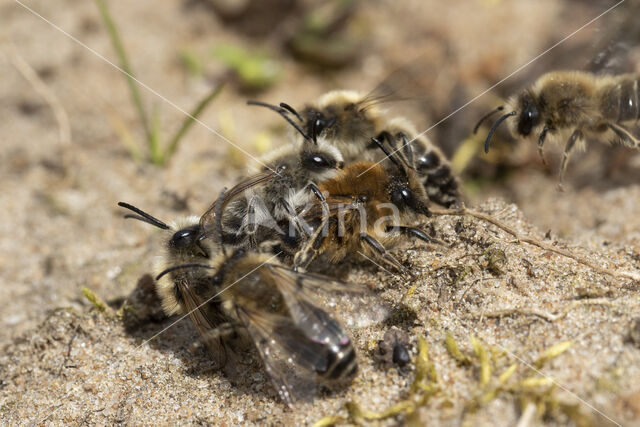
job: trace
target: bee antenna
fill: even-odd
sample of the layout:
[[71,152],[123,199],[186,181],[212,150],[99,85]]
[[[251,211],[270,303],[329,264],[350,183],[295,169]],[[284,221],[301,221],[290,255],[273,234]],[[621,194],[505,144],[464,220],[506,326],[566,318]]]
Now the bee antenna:
[[282,102],[278,105],[282,108],[290,112],[301,122],[303,122],[303,120],[302,118],[296,110],[288,104],[283,102]]
[[152,225],[162,229],[167,230],[172,229],[167,224],[136,207],[132,205],[125,202],[118,202],[118,206],[128,209],[132,211],[138,215],[129,214],[125,214],[124,218],[129,218],[136,219],[140,221],[145,222]]
[[482,116],[473,129],[473,134],[476,134],[479,129],[481,125],[484,121],[492,116],[496,113],[500,111],[504,110],[504,106],[499,106]]
[[387,158],[389,158],[406,176],[406,171],[404,167],[398,160],[395,156],[394,153],[390,153],[384,145],[380,140],[372,136],[371,140],[383,151]]
[[488,153],[490,141],[493,135],[497,128],[502,122],[508,118],[517,114],[515,110],[511,112],[506,114],[502,116],[494,123],[489,132],[485,142],[485,153]]
[[216,269],[213,267],[205,264],[195,263],[186,263],[188,264],[183,264],[175,266],[170,267],[164,270],[156,276],[155,280],[157,281],[158,280],[167,274],[177,270],[195,268]]
[[224,195],[227,189],[225,186],[222,190],[218,198],[216,209],[216,231],[218,236],[219,244],[224,255],[226,259],[227,257],[226,249],[223,241],[222,224],[222,211]]
[[[295,111],[291,107],[287,108],[282,106],[280,107],[270,104],[259,101],[250,100],[246,103],[249,105],[259,106],[267,108],[276,112],[279,114],[292,126],[307,140],[313,140],[288,116],[287,112],[292,112],[291,110]],[[296,117],[302,121],[299,115],[295,112]]]

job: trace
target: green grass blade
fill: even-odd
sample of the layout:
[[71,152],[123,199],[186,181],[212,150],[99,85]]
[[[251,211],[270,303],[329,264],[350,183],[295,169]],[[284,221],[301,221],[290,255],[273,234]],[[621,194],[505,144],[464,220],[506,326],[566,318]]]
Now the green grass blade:
[[171,139],[165,151],[164,156],[165,160],[168,160],[176,151],[180,141],[193,124],[195,121],[206,108],[211,101],[216,98],[223,88],[224,84],[221,84],[217,86],[198,103],[195,109],[186,117],[181,126]]
[[143,105],[141,96],[137,86],[137,82],[133,78],[134,74],[129,62],[127,55],[118,32],[116,25],[112,19],[107,6],[105,0],[95,0],[118,57],[119,57],[122,68],[125,71],[131,97],[143,126],[148,143],[150,143],[151,133],[146,113]]
[[149,140],[150,158],[151,163],[157,165],[163,165],[165,161],[164,153],[161,147],[161,139],[160,135],[161,129],[161,125],[160,116],[158,110],[155,105],[152,109],[151,117],[150,138]]

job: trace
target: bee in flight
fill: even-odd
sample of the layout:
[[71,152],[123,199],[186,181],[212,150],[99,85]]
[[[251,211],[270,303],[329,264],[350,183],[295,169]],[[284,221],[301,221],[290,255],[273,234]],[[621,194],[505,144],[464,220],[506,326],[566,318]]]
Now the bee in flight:
[[594,139],[602,141],[618,141],[631,148],[640,148],[640,142],[627,128],[640,120],[640,74],[626,74],[614,76],[604,75],[600,76],[592,73],[575,71],[558,71],[542,75],[532,86],[508,99],[504,106],[499,107],[483,117],[473,130],[475,134],[482,122],[491,115],[501,111],[507,111],[492,125],[485,142],[485,152],[488,152],[490,141],[495,131],[503,122],[507,121],[509,131],[514,138],[537,139],[539,153],[543,160],[543,145],[548,140],[566,142],[560,169],[560,184],[562,184],[570,155],[575,147],[583,148],[587,139]]
[[[340,313],[349,321],[348,326],[360,327],[384,320],[388,310],[366,290],[321,276],[296,272],[284,266],[277,260],[270,243],[265,242],[254,250],[237,249],[230,256],[222,252],[208,264],[189,264],[170,267],[156,277],[161,280],[163,276],[181,270],[200,270],[208,274],[208,286],[184,286],[180,312],[197,313],[199,324],[198,330],[214,358],[233,372],[245,372],[239,369],[241,351],[237,351],[238,341],[242,341],[255,349],[277,393],[289,407],[298,399],[307,398],[317,384],[332,386],[345,384],[353,378],[357,371],[356,354],[352,343],[343,325],[322,307],[319,297],[323,296],[342,306],[348,305],[348,309]],[[231,345],[230,334],[236,343]]]

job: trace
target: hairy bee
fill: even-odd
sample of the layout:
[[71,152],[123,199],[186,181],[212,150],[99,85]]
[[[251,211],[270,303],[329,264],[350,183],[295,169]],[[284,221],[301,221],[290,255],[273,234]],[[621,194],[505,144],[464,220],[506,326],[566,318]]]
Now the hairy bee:
[[276,238],[284,242],[289,238],[297,239],[305,231],[298,220],[295,207],[310,202],[311,198],[322,196],[315,184],[336,175],[344,165],[343,157],[337,149],[320,138],[315,145],[306,140],[299,141],[275,151],[267,157],[262,159],[265,166],[240,182],[223,195],[223,201],[216,200],[200,219],[200,226],[206,233],[211,234],[217,223],[216,211],[220,210],[222,243],[238,247],[256,247],[263,241]]
[[[119,202],[118,205],[135,213],[125,215],[125,218],[133,218],[150,224],[167,232],[164,238],[164,254],[158,258],[154,266],[157,273],[164,271],[170,266],[207,262],[216,254],[216,247],[212,240],[207,238],[199,223],[200,218],[193,216],[182,218],[168,224],[132,205],[124,202]],[[188,303],[184,297],[183,287],[200,285],[205,277],[201,270],[177,270],[156,282],[156,290],[163,304],[163,309],[167,315],[190,312],[185,308]]]
[[[446,157],[439,148],[424,135],[419,135],[408,119],[399,117],[388,120],[385,112],[377,106],[381,103],[402,99],[385,89],[383,84],[368,94],[353,91],[341,90],[331,91],[304,106],[300,113],[287,104],[281,103],[279,108],[265,103],[254,103],[277,111],[288,121],[295,124],[300,133],[315,141],[321,136],[336,146],[344,156],[345,165],[358,161],[381,161],[385,156],[372,141],[372,138],[389,142],[397,150],[405,150],[410,144],[417,157],[411,160],[410,167],[416,169],[428,194],[433,197],[434,202],[448,207],[460,200],[457,180],[453,174]],[[294,118],[298,121],[296,125]]]
[[279,263],[267,241],[256,250],[237,249],[229,256],[222,253],[208,264],[199,266],[192,264],[173,266],[157,277],[180,270],[199,270],[208,273],[208,286],[184,288],[189,300],[199,302],[202,327],[199,332],[218,358],[223,355],[225,364],[237,364],[239,354],[224,338],[230,334],[243,337],[255,348],[275,389],[284,402],[291,406],[312,383],[342,384],[352,379],[357,371],[357,361],[352,343],[343,326],[321,307],[318,297],[322,295],[349,307],[342,313],[348,314],[349,326],[363,326],[384,320],[388,311],[363,289],[334,281],[326,277],[295,272]]
[[325,200],[316,203],[314,208],[300,215],[307,221],[311,223],[314,233],[295,254],[294,263],[296,267],[305,267],[318,255],[326,254],[331,262],[338,262],[350,254],[359,252],[365,256],[369,255],[405,273],[409,273],[404,266],[386,251],[386,247],[400,241],[403,236],[417,238],[430,243],[435,241],[419,229],[408,225],[417,223],[421,218],[431,216],[428,208],[429,200],[416,172],[406,166],[407,160],[397,153],[393,154],[379,141],[374,138],[374,142],[388,155],[389,160],[380,163],[366,162],[358,162],[345,167],[338,176],[319,183],[318,188],[325,196]]
[[508,99],[505,105],[484,116],[475,129],[476,131],[483,120],[498,111],[508,111],[493,124],[485,141],[485,152],[488,152],[491,137],[501,123],[508,120],[508,129],[514,138],[537,138],[539,155],[543,158],[543,146],[546,140],[566,141],[560,169],[560,184],[562,182],[571,152],[576,147],[583,148],[586,140],[590,138],[600,140],[618,141],[629,147],[639,148],[640,142],[626,127],[637,122],[640,117],[640,74],[626,74],[615,76],[599,76],[588,72],[570,71],[558,71],[542,75],[531,87]]

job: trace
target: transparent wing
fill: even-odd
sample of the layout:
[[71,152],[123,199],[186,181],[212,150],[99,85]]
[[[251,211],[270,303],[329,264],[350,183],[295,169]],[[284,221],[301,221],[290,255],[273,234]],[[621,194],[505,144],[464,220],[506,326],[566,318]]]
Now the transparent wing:
[[313,397],[316,385],[314,371],[320,370],[329,363],[327,349],[323,344],[311,340],[290,318],[250,309],[240,306],[237,310],[238,317],[245,327],[253,341],[262,360],[266,371],[279,396],[291,407],[295,401],[308,400]]
[[[286,267],[272,264],[265,265],[277,279],[276,282],[293,316],[299,324],[311,324],[316,321],[320,324],[324,323],[335,337],[339,337],[342,330],[340,324],[334,318],[339,320],[343,326],[360,328],[381,322],[387,318],[389,310],[385,303],[377,296],[362,286],[341,282],[323,275],[296,272]],[[323,311],[316,308],[322,307],[328,311],[330,315]]]
[[225,366],[228,359],[226,356],[226,348],[222,334],[218,333],[218,327],[222,322],[222,317],[214,317],[213,312],[207,309],[207,304],[196,294],[188,283],[182,282],[178,282],[178,288],[180,293],[187,313],[200,335],[203,342],[218,367]]
[[640,13],[640,2],[635,1],[629,2],[627,1],[617,6],[596,23],[598,26],[597,39],[591,48],[591,57],[584,69],[599,75],[628,73],[636,71],[634,66],[632,50],[636,49],[640,40],[640,28],[637,24],[637,18]]
[[416,96],[416,94],[425,93],[425,82],[430,80],[435,77],[434,67],[425,57],[421,56],[405,64],[392,72],[388,75],[372,90],[363,98],[359,104],[361,108],[365,109],[370,106],[389,102],[406,101],[410,100],[415,101],[425,101],[424,99]]
[[216,213],[218,209],[224,211],[225,206],[236,197],[252,187],[268,182],[278,176],[276,172],[272,171],[258,173],[244,179],[222,195],[223,199],[219,207],[219,199],[216,199],[202,216],[200,220],[201,227],[205,230],[215,229],[216,217]]

